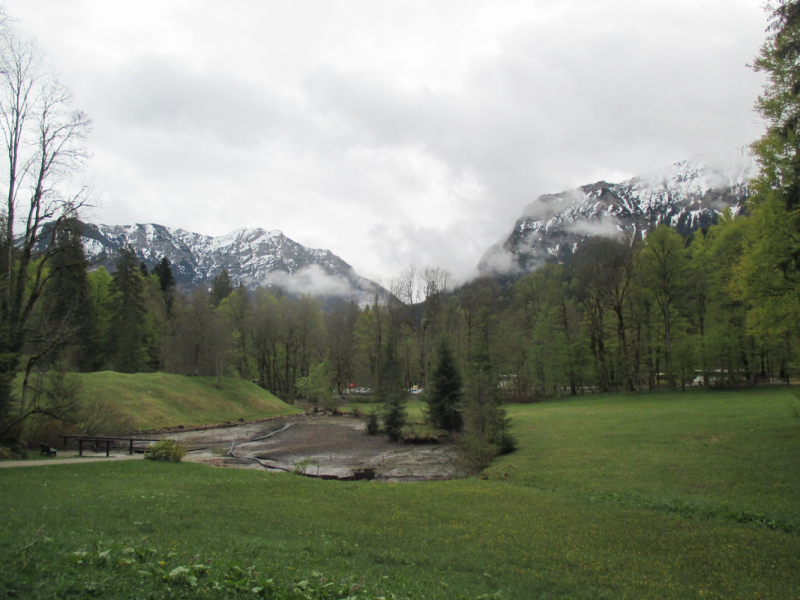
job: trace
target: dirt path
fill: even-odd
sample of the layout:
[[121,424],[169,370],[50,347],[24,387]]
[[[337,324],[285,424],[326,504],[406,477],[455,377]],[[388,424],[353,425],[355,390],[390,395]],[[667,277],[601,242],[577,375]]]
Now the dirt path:
[[13,467],[44,466],[66,464],[74,464],[94,462],[106,462],[120,460],[143,459],[143,454],[133,455],[122,455],[118,454],[107,457],[93,457],[75,458],[32,460],[0,461],[0,468]]

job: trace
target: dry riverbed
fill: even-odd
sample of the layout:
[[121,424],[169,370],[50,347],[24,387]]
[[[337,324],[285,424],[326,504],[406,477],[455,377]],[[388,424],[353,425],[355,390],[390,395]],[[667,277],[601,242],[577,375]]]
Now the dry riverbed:
[[363,421],[348,417],[313,417],[301,415],[263,422],[236,425],[213,429],[163,434],[181,441],[192,449],[185,460],[225,467],[249,468],[292,471],[310,476],[331,479],[371,479],[389,481],[413,481],[456,478],[463,475],[456,448],[449,442],[418,444],[391,443],[384,435],[368,436]]

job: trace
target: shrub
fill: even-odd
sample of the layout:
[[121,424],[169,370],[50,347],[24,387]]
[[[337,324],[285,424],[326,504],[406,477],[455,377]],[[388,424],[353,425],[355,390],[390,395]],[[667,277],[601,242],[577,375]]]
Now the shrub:
[[461,448],[467,462],[474,472],[481,472],[495,456],[512,452],[516,447],[516,441],[509,432],[509,419],[497,393],[496,382],[492,372],[491,365],[485,353],[477,353],[465,393],[464,427],[461,442]]
[[377,412],[373,406],[371,411],[367,414],[366,419],[366,430],[369,435],[377,435],[380,430],[380,425]]
[[389,395],[383,409],[384,429],[388,437],[391,441],[396,442],[400,440],[402,429],[406,422],[405,398],[403,392],[395,392]]
[[340,396],[337,394],[327,393],[329,394],[321,394],[321,404],[323,409],[335,415],[339,414]]
[[149,446],[145,454],[146,459],[169,462],[180,462],[186,454],[184,446],[179,442],[173,439],[164,439]]

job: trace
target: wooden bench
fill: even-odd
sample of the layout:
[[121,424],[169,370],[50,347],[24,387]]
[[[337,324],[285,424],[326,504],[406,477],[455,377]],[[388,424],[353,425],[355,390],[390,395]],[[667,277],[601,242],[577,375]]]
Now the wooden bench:
[[58,451],[57,449],[53,448],[44,442],[40,442],[40,450],[42,455],[49,456],[56,456]]

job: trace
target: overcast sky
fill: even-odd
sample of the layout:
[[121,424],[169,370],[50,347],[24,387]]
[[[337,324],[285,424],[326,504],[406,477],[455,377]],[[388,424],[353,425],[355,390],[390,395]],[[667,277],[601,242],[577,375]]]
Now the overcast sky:
[[306,246],[331,249],[367,277],[388,280],[407,264],[442,266],[466,280],[489,245],[507,236],[526,204],[541,194],[558,192],[601,179],[617,182],[695,155],[749,144],[761,134],[762,124],[752,107],[764,80],[748,68],[763,41],[767,19],[762,0],[226,0],[6,0],[6,8],[22,30],[38,38],[75,94],[76,104],[94,119],[91,166],[101,202],[90,220],[106,224],[157,223],[216,236],[241,227],[277,229]]

